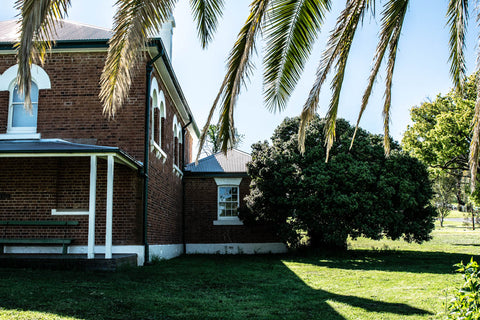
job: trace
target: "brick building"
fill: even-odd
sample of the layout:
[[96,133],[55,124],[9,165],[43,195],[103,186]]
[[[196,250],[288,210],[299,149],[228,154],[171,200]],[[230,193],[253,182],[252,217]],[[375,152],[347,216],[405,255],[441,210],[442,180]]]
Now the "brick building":
[[[172,29],[175,23],[172,19],[164,24],[161,38],[154,38],[147,44],[145,57],[140,61],[125,103],[112,120],[102,115],[102,105],[98,97],[100,77],[105,61],[110,30],[65,21],[57,28],[56,41],[43,66],[32,65],[32,112],[25,111],[23,97],[18,92],[16,85],[17,68],[15,57],[14,44],[17,39],[15,21],[0,22],[0,239],[5,253],[53,253],[86,254],[90,259],[100,252],[108,259],[115,253],[135,253],[141,266],[146,257],[172,258],[185,252],[239,252],[280,251],[285,249],[260,230],[252,230],[240,224],[227,226],[203,220],[204,215],[218,214],[220,206],[230,209],[227,214],[232,223],[237,208],[224,197],[219,202],[221,191],[233,191],[215,183],[221,175],[230,183],[240,181],[235,175],[242,175],[237,191],[237,196],[244,196],[248,189],[248,179],[245,175],[245,161],[241,172],[201,172],[192,165],[184,166],[192,160],[193,147],[199,135],[199,130],[170,63]],[[263,250],[251,243],[265,243]],[[240,158],[236,150],[232,160]]]

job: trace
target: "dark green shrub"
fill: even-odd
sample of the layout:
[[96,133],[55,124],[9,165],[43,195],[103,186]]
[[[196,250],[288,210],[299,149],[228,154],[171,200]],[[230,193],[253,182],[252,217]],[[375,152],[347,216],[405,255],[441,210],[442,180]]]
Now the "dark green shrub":
[[241,211],[241,217],[245,223],[265,223],[274,227],[279,238],[293,247],[303,244],[302,240],[307,236],[310,246],[323,249],[328,248],[346,248],[347,239],[362,236],[374,239],[385,237],[420,242],[429,240],[436,213],[430,202],[432,195],[431,186],[425,166],[416,159],[400,151],[396,143],[392,142],[392,152],[390,157],[385,157],[382,143],[383,137],[371,134],[361,129],[357,133],[354,147],[350,150],[351,139],[355,129],[346,120],[338,119],[336,126],[336,139],[331,149],[328,163],[326,161],[324,129],[326,121],[316,116],[306,130],[306,150],[303,155],[298,148],[298,134],[299,118],[286,119],[273,133],[271,146],[268,142],[253,144],[252,149],[252,160],[248,165],[248,172],[251,178],[250,193],[245,199],[250,211]]

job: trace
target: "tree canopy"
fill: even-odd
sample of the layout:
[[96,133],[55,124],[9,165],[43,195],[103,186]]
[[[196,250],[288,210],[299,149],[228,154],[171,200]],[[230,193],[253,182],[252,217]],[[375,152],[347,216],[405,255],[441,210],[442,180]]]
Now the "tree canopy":
[[436,213],[430,202],[432,191],[425,166],[416,159],[400,151],[397,143],[392,143],[393,151],[390,157],[385,157],[382,146],[383,136],[373,135],[361,129],[357,133],[356,148],[349,150],[352,135],[355,128],[349,125],[345,120],[339,119],[337,126],[337,137],[330,152],[330,162],[325,162],[326,151],[323,146],[327,138],[324,129],[328,121],[317,116],[306,129],[306,149],[303,155],[298,150],[298,129],[300,125],[300,118],[287,119],[276,129],[272,137],[272,145],[266,142],[253,144],[252,160],[248,167],[248,172],[252,179],[250,194],[245,198],[249,210],[241,210],[241,216],[246,223],[265,222],[275,226],[279,236],[286,242],[294,246],[300,243],[303,232],[307,233],[311,246],[322,247],[345,247],[348,235],[354,238],[362,235],[374,239],[378,239],[385,236],[395,239],[403,237],[405,240],[421,242],[428,239]]
[[[205,143],[203,147],[203,151],[206,155],[210,155],[215,154],[221,151],[221,141],[219,135],[219,126],[211,124],[209,126]],[[236,148],[240,145],[243,140],[244,136],[243,134],[239,134],[235,128],[235,133],[236,137],[231,148]]]
[[406,131],[402,140],[402,147],[411,154],[421,160],[430,167],[438,171],[444,171],[451,174],[455,174],[459,171],[468,171],[469,149],[472,138],[471,126],[474,114],[476,95],[476,80],[475,76],[470,76],[466,83],[464,94],[460,94],[453,89],[447,95],[438,95],[435,100],[423,103],[419,106],[411,108],[411,115],[412,125],[408,126]]

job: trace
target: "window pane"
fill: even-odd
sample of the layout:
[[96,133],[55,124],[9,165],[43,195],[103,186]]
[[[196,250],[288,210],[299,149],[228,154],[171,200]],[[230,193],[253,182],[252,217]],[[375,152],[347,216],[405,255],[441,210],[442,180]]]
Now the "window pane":
[[[20,94],[18,88],[18,86],[15,86],[13,93],[12,101],[15,103],[15,102],[19,102],[23,103],[24,101],[24,94]],[[31,89],[31,99],[32,103],[36,103],[38,102],[38,98],[39,92],[38,88],[36,84],[32,82]]]
[[237,188],[233,188],[232,196],[231,197],[231,201],[237,202],[238,200],[238,192]]
[[32,108],[33,108],[31,112],[24,109],[24,104],[22,103],[20,104],[14,104],[12,110],[13,108],[12,123],[12,127],[37,127],[37,121],[38,103],[32,103]]
[[232,202],[230,203],[226,203],[226,208],[232,210],[236,210],[237,208],[237,204],[236,202]]
[[219,190],[219,200],[220,202],[229,201],[231,200],[231,187],[220,187]]
[[226,215],[226,208],[224,204],[219,203],[219,216],[221,217],[225,217]]

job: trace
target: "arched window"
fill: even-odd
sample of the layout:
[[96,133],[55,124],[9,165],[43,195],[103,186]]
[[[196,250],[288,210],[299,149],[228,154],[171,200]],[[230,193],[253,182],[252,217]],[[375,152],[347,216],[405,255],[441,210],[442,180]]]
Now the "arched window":
[[10,92],[9,99],[9,107],[7,129],[7,138],[13,137],[18,138],[40,138],[40,136],[37,132],[37,124],[39,104],[39,89],[50,89],[51,85],[50,80],[46,72],[40,67],[36,65],[32,65],[31,70],[32,79],[31,88],[31,98],[32,106],[31,110],[25,110],[25,99],[24,94],[21,94],[16,82],[16,78],[18,70],[18,65],[14,65],[5,71],[0,77],[0,90],[7,90]]
[[178,159],[178,165],[179,167],[185,165],[182,163],[180,163],[182,159],[183,145],[182,128],[179,122],[177,130],[178,130],[178,132],[177,137],[178,135]]
[[183,176],[183,173],[181,168],[179,168],[181,164],[180,165],[180,161],[181,143],[180,145],[181,137],[181,124],[177,119],[176,115],[174,115],[173,120],[173,129],[172,127],[173,133],[173,172],[179,177]]
[[165,98],[163,92],[159,88],[157,80],[153,77],[151,85],[150,97],[151,107],[151,150],[156,154],[158,158],[162,158],[164,162],[167,156],[163,150],[164,142],[163,143],[164,137],[163,129],[166,115],[165,110]]
[[173,149],[174,159],[174,163],[178,168],[179,162],[178,164],[179,143],[177,125],[177,123],[174,123],[173,131],[174,133],[174,142]]
[[159,119],[159,131],[160,141],[159,146],[163,149],[161,150],[165,149],[165,140],[166,142],[165,133],[166,110],[165,103],[165,99],[162,91],[160,91],[160,106],[159,110],[160,114]]

